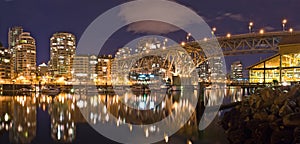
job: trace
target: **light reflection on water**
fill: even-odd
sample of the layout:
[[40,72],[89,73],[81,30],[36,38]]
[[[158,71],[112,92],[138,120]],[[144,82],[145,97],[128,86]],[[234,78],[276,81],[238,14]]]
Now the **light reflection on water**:
[[[191,97],[186,98],[182,96],[182,92],[180,91],[169,94],[157,92],[152,92],[148,94],[141,92],[140,94],[136,93],[137,98],[133,98],[128,101],[130,105],[138,107],[138,109],[133,108],[129,107],[120,100],[124,97],[129,94],[126,93],[122,96],[112,96],[112,97],[105,95],[92,95],[87,97],[87,99],[83,98],[79,95],[75,96],[82,100],[84,104],[87,100],[86,105],[81,105],[81,110],[84,116],[90,124],[94,127],[101,127],[101,131],[105,129],[104,127],[109,125],[110,127],[106,130],[116,131],[120,131],[124,132],[122,136],[126,135],[131,136],[136,136],[131,139],[139,139],[158,136],[162,137],[166,134],[171,135],[168,130],[183,126],[190,118],[189,114],[192,114],[196,107],[192,104],[197,101],[191,101],[196,98],[193,94],[197,94],[197,90],[189,90],[187,94]],[[149,105],[151,102],[160,104],[154,105]],[[163,122],[163,125],[159,123],[156,125],[157,122]],[[114,136],[119,136],[116,132]],[[161,98],[161,102],[154,100],[160,100]],[[123,138],[128,140],[128,137]],[[142,95],[142,98],[139,96]],[[138,135],[135,133],[138,132]],[[164,129],[167,127],[168,129]],[[152,124],[154,125],[147,125]]]
[[[188,110],[192,111],[196,107],[191,107],[189,99],[181,99],[181,92],[179,91],[170,94],[160,93],[160,92],[148,94],[141,94],[136,97],[131,93],[127,93],[122,96],[111,95],[107,94],[82,95],[76,94],[68,94],[62,93],[55,97],[39,94],[32,93],[25,96],[0,96],[0,128],[1,132],[0,134],[8,132],[9,136],[10,142],[15,143],[29,143],[36,137],[37,125],[37,109],[41,109],[48,112],[50,116],[51,130],[50,134],[53,140],[60,142],[73,142],[76,138],[76,124],[87,121],[94,124],[100,123],[109,123],[118,126],[124,125],[125,123],[132,123],[127,125],[129,131],[132,131],[132,124],[147,124],[156,122],[162,120],[173,112],[182,112]],[[242,100],[242,89],[231,88],[223,91],[224,92],[211,93],[209,89],[204,90],[204,100],[207,104],[207,106],[213,106],[215,100],[217,100],[219,94],[225,94],[224,103],[236,102]],[[187,135],[192,139],[199,138],[199,135],[197,123],[198,122],[196,114],[194,114],[187,123],[187,125],[180,131]],[[154,133],[158,133],[162,130],[157,127],[150,127],[144,130],[144,136],[146,137]],[[108,112],[115,116],[115,119],[111,119],[108,115]],[[176,119],[180,122],[180,117],[172,117],[172,120]],[[131,103],[131,107],[127,107],[124,103]],[[80,110],[89,115],[82,116]],[[101,108],[99,103],[103,103],[105,107]],[[194,95],[192,91],[190,95]],[[184,124],[178,123],[180,125]]]
[[219,99],[220,94],[224,96],[223,103],[224,104],[229,104],[233,102],[236,102],[241,101],[244,96],[250,95],[250,93],[249,88],[244,88],[237,86],[230,86],[232,87],[227,87],[224,89],[219,89],[215,91],[212,91],[210,87],[206,88],[205,87],[203,99],[205,103],[205,106],[215,106]]

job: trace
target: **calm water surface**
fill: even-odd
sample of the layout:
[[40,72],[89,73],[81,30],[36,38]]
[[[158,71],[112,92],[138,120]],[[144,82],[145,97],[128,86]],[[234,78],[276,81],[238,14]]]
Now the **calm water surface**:
[[[213,123],[204,131],[198,131],[199,115],[200,108],[199,103],[197,107],[191,107],[189,99],[181,99],[182,95],[182,91],[177,91],[167,94],[164,92],[157,92],[117,93],[120,95],[108,94],[75,94],[61,93],[55,96],[51,96],[38,93],[31,93],[8,96],[0,96],[0,144],[17,143],[49,144],[56,143],[105,143],[110,144],[114,142],[97,133],[89,124],[105,123],[114,124],[118,126],[124,125],[128,126],[129,131],[131,128],[131,124],[150,124],[162,120],[175,110],[174,106],[179,108],[182,112],[188,109],[197,109],[184,127],[168,139],[168,143],[186,143],[190,141],[194,143],[228,143],[224,134],[223,130],[219,127],[217,123],[220,117],[217,117]],[[204,91],[204,95],[199,97],[204,101],[206,106],[213,106],[220,95],[225,95],[223,104],[242,100],[242,90],[235,87],[215,93],[208,88]],[[159,128],[153,128],[146,131],[150,134],[160,132]],[[116,119],[112,119],[107,116],[107,113],[111,113]],[[191,89],[190,96],[196,94]],[[165,143],[164,140],[158,143]],[[181,119],[180,115],[177,119]]]

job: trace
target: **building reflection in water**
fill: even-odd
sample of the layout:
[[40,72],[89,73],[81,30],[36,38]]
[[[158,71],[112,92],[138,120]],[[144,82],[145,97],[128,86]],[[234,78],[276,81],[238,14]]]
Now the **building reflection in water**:
[[76,134],[75,117],[75,99],[72,95],[68,94],[60,94],[54,98],[51,105],[49,107],[49,112],[51,119],[51,135],[54,140],[65,143],[67,142],[71,142],[76,139],[75,138]]
[[1,96],[0,99],[0,132],[1,136],[2,134],[10,129],[12,125],[12,119],[11,121],[12,115],[12,106],[11,108],[12,100],[14,98],[7,96]]
[[[93,125],[102,124],[106,124],[115,125],[117,129],[127,128],[128,132],[133,132],[135,129],[134,125],[152,124],[161,120],[167,118],[166,127],[173,127],[177,125],[184,126],[179,132],[188,137],[199,137],[198,124],[199,120],[198,117],[199,113],[194,112],[189,119],[185,119],[186,113],[192,112],[196,109],[193,105],[197,92],[189,89],[185,94],[189,94],[189,98],[182,98],[183,91],[172,92],[168,94],[158,91],[149,93],[134,93],[129,91],[125,92],[121,95],[97,94],[68,94],[62,93],[54,97],[41,94],[30,94],[30,96],[0,96],[0,135],[9,131],[10,143],[31,143],[36,136],[37,110],[38,107],[44,111],[49,113],[51,121],[51,138],[58,142],[65,143],[75,142],[76,134],[76,124],[86,122]],[[214,92],[206,88],[204,94],[204,99],[206,102],[206,106],[213,106],[218,100],[220,95],[225,95],[225,99],[227,98],[229,103],[241,100],[241,96],[242,90],[237,88],[223,90]],[[164,131],[159,127],[153,126],[145,127],[142,136],[149,137],[152,135],[165,135]],[[168,139],[168,133],[164,136]],[[186,124],[181,121],[187,121]]]
[[[165,120],[165,127],[184,126],[186,121],[187,123],[186,127],[189,127],[190,133],[197,135],[198,131],[196,114],[193,113],[196,108],[194,103],[197,103],[196,99],[197,90],[188,90],[184,93],[190,96],[187,98],[182,98],[183,92],[179,91],[168,94],[160,92],[142,93],[137,94],[137,93],[126,92],[121,95],[108,95],[106,94],[90,96],[80,95],[76,95],[77,105],[88,122],[93,125],[104,124],[113,125],[117,128],[115,130],[123,131],[125,127],[130,133],[138,126],[143,126],[144,130],[142,135],[147,138],[147,137],[159,135],[163,137],[170,135],[172,135],[165,132],[163,128],[152,125],[147,126],[146,124],[153,124],[162,120]],[[187,117],[190,112],[192,117]]]
[[12,100],[12,126],[10,130],[9,131],[10,142],[13,143],[30,143],[36,136],[36,117],[37,113],[36,108],[36,100],[34,96],[14,96]]
[[[204,100],[205,106],[214,106],[218,104],[219,103],[228,104],[233,102],[237,102],[242,100],[243,96],[246,96],[248,92],[246,88],[242,88],[238,86],[233,86],[229,87],[221,88],[216,88],[206,87],[204,91]],[[220,97],[223,96],[224,98],[222,102],[220,102]],[[244,93],[243,92],[244,89]]]
[[37,93],[36,95],[38,103],[38,107],[42,109],[44,112],[48,110],[49,106],[50,105],[51,105],[53,98],[52,96],[42,95],[44,94]]

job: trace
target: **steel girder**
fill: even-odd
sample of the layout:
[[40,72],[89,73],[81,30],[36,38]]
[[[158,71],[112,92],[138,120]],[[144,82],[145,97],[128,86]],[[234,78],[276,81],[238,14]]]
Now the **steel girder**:
[[[129,73],[133,70],[135,70],[139,68],[139,66],[142,66],[145,61],[144,62],[143,58],[152,56],[154,59],[158,57],[163,58],[162,65],[163,63],[162,67],[167,68],[168,68],[167,72],[168,71],[183,78],[192,78],[197,75],[195,69],[195,65],[188,52],[184,49],[180,47],[176,46],[172,47],[170,47],[166,49],[157,49],[146,52],[141,53],[133,54],[129,56],[125,57],[116,58],[113,63],[114,70],[112,73],[112,80],[114,85],[126,85],[130,84],[129,77]],[[181,81],[182,84],[190,84],[190,82],[195,82],[198,80],[194,79],[189,79],[189,81]],[[151,60],[149,59],[145,59],[149,61]]]

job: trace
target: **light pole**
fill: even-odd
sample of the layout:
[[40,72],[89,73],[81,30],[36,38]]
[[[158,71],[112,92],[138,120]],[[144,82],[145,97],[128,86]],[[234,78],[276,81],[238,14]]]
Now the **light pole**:
[[212,30],[212,35],[215,35],[216,29],[217,31],[216,27],[213,27]]
[[287,23],[287,19],[283,19],[282,21],[282,25],[283,31],[285,31],[286,23]]
[[186,38],[187,43],[188,42],[191,36],[191,32],[190,34],[189,32]]
[[249,22],[249,28],[248,26],[249,30],[249,33],[252,33],[252,29],[254,24],[253,22]]
[[163,42],[163,49],[166,49],[166,45],[168,41],[168,39],[166,37]]

